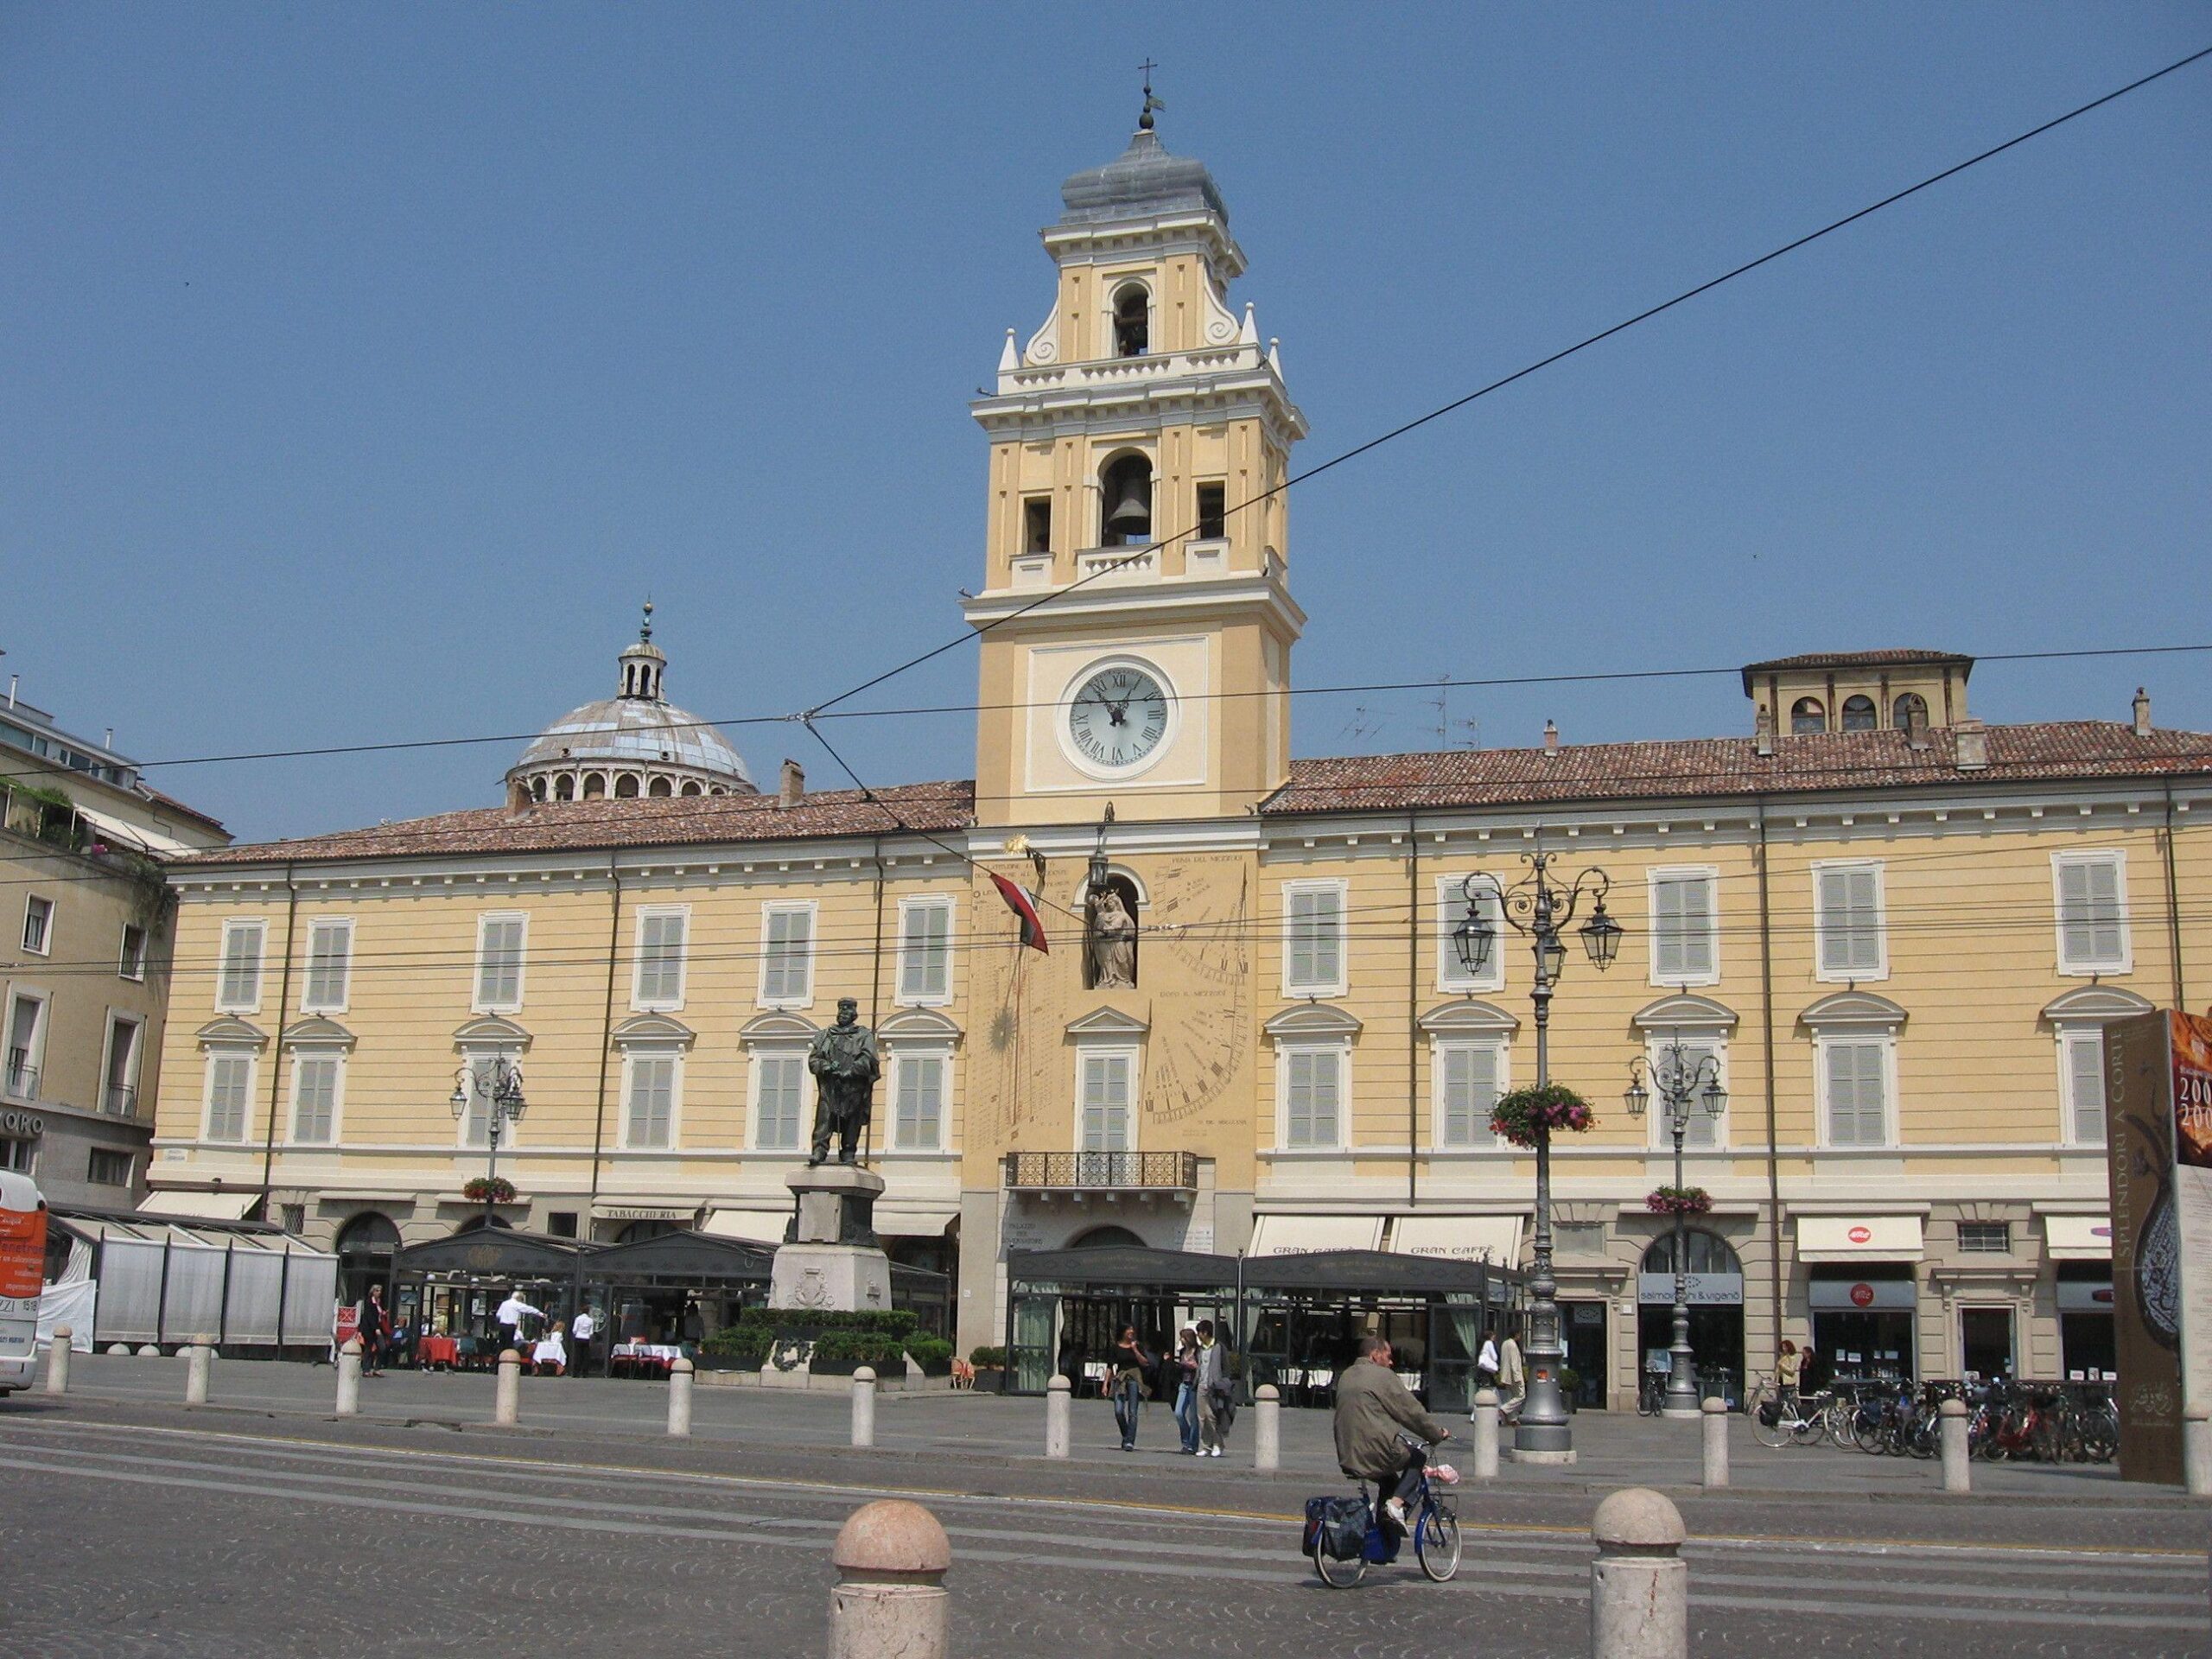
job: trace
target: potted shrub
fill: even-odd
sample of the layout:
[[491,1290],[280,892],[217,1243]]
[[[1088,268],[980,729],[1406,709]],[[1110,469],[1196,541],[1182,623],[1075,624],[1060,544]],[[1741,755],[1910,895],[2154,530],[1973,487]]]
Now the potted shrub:
[[1712,1210],[1713,1201],[1708,1191],[1698,1186],[1676,1186],[1662,1185],[1648,1195],[1646,1202],[1649,1211],[1658,1215],[1694,1217],[1705,1215]]
[[474,1204],[512,1205],[517,1201],[517,1192],[512,1182],[504,1177],[480,1178],[470,1179],[463,1187],[462,1195],[466,1201]]
[[951,1342],[932,1336],[917,1335],[906,1338],[904,1353],[920,1367],[925,1376],[935,1377],[949,1375],[956,1349]]
[[772,1333],[766,1327],[740,1325],[719,1330],[702,1344],[696,1362],[700,1370],[757,1370],[765,1363]]
[[1006,1347],[998,1345],[980,1345],[972,1350],[969,1359],[976,1370],[975,1386],[979,1391],[1002,1392],[1007,1357]]
[[815,1375],[849,1376],[861,1365],[870,1366],[881,1376],[887,1375],[904,1376],[904,1349],[899,1338],[878,1332],[849,1329],[826,1330],[814,1340],[810,1369]]
[[1493,1132],[1519,1147],[1534,1147],[1542,1131],[1586,1133],[1595,1125],[1595,1114],[1584,1097],[1563,1085],[1553,1084],[1516,1090],[1497,1100],[1490,1123]]

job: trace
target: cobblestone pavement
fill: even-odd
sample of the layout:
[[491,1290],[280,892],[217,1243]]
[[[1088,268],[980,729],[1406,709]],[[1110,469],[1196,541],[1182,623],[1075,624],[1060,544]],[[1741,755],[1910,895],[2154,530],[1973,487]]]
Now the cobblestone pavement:
[[[1024,1427],[1007,1402],[906,1402],[882,1414],[912,1423],[911,1445],[868,1453],[827,1445],[844,1421],[836,1398],[735,1401],[723,1440],[676,1443],[619,1422],[510,1433],[216,1409],[75,1395],[61,1403],[28,1395],[0,1405],[0,1594],[10,1653],[108,1659],[305,1655],[356,1646],[561,1655],[637,1649],[704,1654],[823,1652],[831,1536],[849,1511],[874,1495],[918,1496],[953,1537],[954,1655],[1086,1659],[1159,1646],[1217,1655],[1570,1656],[1586,1653],[1591,1493],[1560,1484],[1460,1494],[1467,1557],[1454,1583],[1430,1586],[1410,1564],[1376,1571],[1356,1590],[1327,1591],[1295,1552],[1300,1500],[1342,1481],[1109,1452],[1071,1466],[986,1446],[991,1427]],[[2204,1510],[2122,1491],[2075,1503],[1750,1492],[1681,1500],[1691,1529],[1694,1652],[1986,1656],[2208,1655]],[[957,1415],[952,1446],[929,1446],[928,1422]]]

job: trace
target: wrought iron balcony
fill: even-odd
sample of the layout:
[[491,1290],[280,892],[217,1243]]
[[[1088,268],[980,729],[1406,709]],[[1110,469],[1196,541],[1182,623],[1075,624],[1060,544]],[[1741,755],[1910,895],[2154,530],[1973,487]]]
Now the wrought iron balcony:
[[1005,1154],[1004,1184],[1008,1190],[1078,1192],[1125,1190],[1188,1192],[1198,1186],[1198,1154],[1189,1152],[1014,1152]]
[[112,1115],[128,1116],[135,1115],[137,1092],[137,1087],[130,1085],[110,1084],[105,1090],[105,1110]]
[[7,1054],[4,1074],[4,1092],[10,1096],[22,1100],[36,1100],[39,1084],[39,1069],[29,1064],[28,1049],[10,1049]]

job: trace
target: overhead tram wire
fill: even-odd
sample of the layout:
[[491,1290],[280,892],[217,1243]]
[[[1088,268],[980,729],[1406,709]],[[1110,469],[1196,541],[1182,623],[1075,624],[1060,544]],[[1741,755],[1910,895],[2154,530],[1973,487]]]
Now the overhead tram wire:
[[[2212,46],[2197,50],[1674,296],[1349,448],[1224,510],[1224,517],[1251,508],[1714,289],[2212,56]],[[800,712],[691,723],[734,726],[810,721],[837,717],[836,707],[992,630],[1076,592],[1127,563],[1192,537],[1196,528],[1178,532],[1109,562],[1068,586],[1044,594],[980,628],[972,628]],[[145,769],[529,741],[540,733],[323,746],[298,751],[270,750],[139,763]],[[1700,671],[1630,671],[1583,675],[1535,676],[1452,683],[1476,685],[1646,678],[1738,672],[1735,668]],[[1371,688],[1436,690],[1438,681]],[[2018,653],[2012,660],[2104,652]],[[2200,646],[2143,648],[2145,652],[2204,650]],[[860,715],[878,718],[909,711],[869,710]],[[916,713],[964,712],[950,708]]]

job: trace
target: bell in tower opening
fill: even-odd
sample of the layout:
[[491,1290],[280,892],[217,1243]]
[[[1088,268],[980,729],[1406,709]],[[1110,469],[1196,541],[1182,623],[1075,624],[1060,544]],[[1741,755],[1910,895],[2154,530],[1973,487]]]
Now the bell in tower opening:
[[1102,480],[1103,520],[1100,545],[1109,547],[1141,544],[1150,540],[1152,533],[1152,471],[1148,461],[1141,454],[1124,454],[1109,464]]
[[1114,334],[1116,355],[1124,359],[1146,355],[1149,349],[1149,294],[1142,283],[1130,283],[1120,289],[1114,296]]

